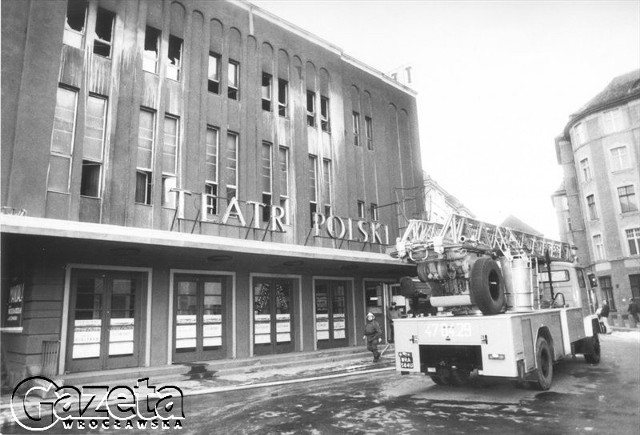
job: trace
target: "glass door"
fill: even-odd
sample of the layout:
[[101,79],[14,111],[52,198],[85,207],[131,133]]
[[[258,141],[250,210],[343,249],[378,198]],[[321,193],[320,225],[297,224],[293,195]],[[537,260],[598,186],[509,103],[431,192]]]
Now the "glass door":
[[324,280],[317,280],[315,283],[315,311],[316,333],[317,349],[323,349],[339,347],[344,347],[348,345],[346,322],[347,310],[347,288],[348,282],[344,281]]
[[127,272],[79,270],[72,273],[71,288],[71,307],[69,319],[70,325],[69,329],[67,359],[67,369],[72,372],[134,367],[139,365],[141,318],[141,303],[146,283],[146,274],[137,272]]
[[201,361],[221,358],[225,357],[224,323],[225,315],[224,303],[225,295],[225,278],[221,277],[202,275],[176,275],[174,282],[174,333],[173,362]]
[[254,321],[254,355],[260,355],[280,353],[286,353],[294,351],[293,308],[292,294],[293,290],[293,280],[272,278],[264,278],[260,277],[253,280]]

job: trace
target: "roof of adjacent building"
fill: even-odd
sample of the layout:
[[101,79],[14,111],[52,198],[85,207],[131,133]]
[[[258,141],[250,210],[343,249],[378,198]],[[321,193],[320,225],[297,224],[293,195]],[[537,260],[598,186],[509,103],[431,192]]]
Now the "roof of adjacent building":
[[502,222],[501,226],[510,228],[524,232],[530,234],[541,237],[544,235],[518,218],[512,215],[510,215]]
[[570,127],[580,119],[590,114],[614,105],[636,98],[640,98],[640,69],[638,69],[616,77],[598,94],[590,100],[575,113],[571,115],[571,118],[565,129],[565,136]]

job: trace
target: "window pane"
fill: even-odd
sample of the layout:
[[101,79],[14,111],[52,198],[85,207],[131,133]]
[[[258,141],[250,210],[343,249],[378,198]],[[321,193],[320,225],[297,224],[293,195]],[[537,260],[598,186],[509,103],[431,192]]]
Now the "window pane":
[[152,168],[153,145],[154,141],[154,113],[141,109],[139,119],[139,133],[138,144],[137,167],[151,170]]
[[85,124],[85,138],[83,146],[83,157],[89,159],[96,161],[102,161],[103,157],[104,128],[105,122],[106,99],[89,96],[87,102]]
[[272,149],[271,143],[263,142],[262,147],[261,168],[262,190],[263,193],[271,193],[271,188],[272,184],[271,179],[272,166],[271,157],[271,147]]
[[206,141],[206,177],[207,181],[218,182],[218,171],[217,167],[218,153],[218,130],[213,128],[207,128]]
[[150,27],[146,27],[145,36],[145,43],[143,57],[143,69],[149,72],[156,73],[157,69],[157,61],[158,57],[159,45],[160,31],[154,28]]
[[51,150],[66,155],[70,155],[73,148],[73,137],[75,124],[76,102],[77,92],[62,88],[58,88],[57,93],[56,105],[54,117],[54,123],[52,137]]
[[141,171],[136,171],[136,185],[135,202],[143,204],[151,204],[151,175],[149,172]]
[[177,173],[177,166],[178,126],[178,119],[166,116],[164,124],[163,162],[163,173],[167,174],[176,175]]
[[332,200],[331,195],[331,161],[324,159],[323,162],[323,177],[324,175],[323,184],[323,200],[325,204],[331,204]]
[[309,157],[309,195],[310,201],[315,202],[317,201],[317,172],[316,157],[311,155]]
[[69,0],[67,6],[67,14],[66,19],[65,28],[68,29],[74,30],[78,32],[84,33],[85,19],[87,6],[87,2],[83,0]]
[[280,174],[280,195],[288,197],[289,196],[288,177],[288,151],[286,148],[280,147],[279,150]]
[[115,15],[111,12],[98,7],[96,22],[96,26],[95,28],[96,38],[94,42],[94,53],[102,56],[109,57],[111,53],[111,49],[113,25]]
[[181,57],[183,44],[183,40],[173,35],[169,35],[169,40],[168,54],[167,77],[173,80],[180,80]]
[[[233,134],[228,134],[227,139],[226,156],[227,154],[226,163],[226,172],[227,186],[232,186],[237,187],[237,135]],[[235,192],[234,190],[233,196],[235,196]]]
[[69,188],[70,165],[71,160],[70,158],[56,155],[51,155],[48,179],[48,190],[65,193],[67,193]]

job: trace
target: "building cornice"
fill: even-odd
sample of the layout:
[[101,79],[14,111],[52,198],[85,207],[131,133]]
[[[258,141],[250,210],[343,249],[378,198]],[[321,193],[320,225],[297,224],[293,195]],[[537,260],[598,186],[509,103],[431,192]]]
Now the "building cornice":
[[570,129],[576,124],[589,116],[597,113],[623,105],[635,100],[640,99],[640,92],[635,92],[630,95],[628,95],[588,108],[588,109],[573,115],[565,127],[562,139],[570,140]]

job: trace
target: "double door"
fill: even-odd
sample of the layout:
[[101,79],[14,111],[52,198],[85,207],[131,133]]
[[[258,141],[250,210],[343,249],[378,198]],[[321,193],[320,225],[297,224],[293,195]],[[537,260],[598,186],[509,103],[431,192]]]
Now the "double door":
[[348,346],[348,340],[346,316],[347,312],[347,281],[327,280],[317,280],[315,283],[315,311],[316,333],[317,349],[323,349]]
[[294,281],[289,279],[258,277],[253,280],[254,327],[253,331],[254,355],[261,355],[294,352],[294,333],[293,324],[294,312],[293,295]]
[[107,271],[103,270],[73,270],[71,277],[70,309],[66,361],[66,371],[73,372],[112,369],[138,366],[140,357],[142,321],[141,316],[141,308],[146,286],[147,274],[142,272]]
[[226,283],[226,277],[222,276],[197,275],[176,275],[174,281],[174,307],[173,362],[179,362],[200,361],[224,358],[226,354],[225,325],[226,317],[225,303]]

